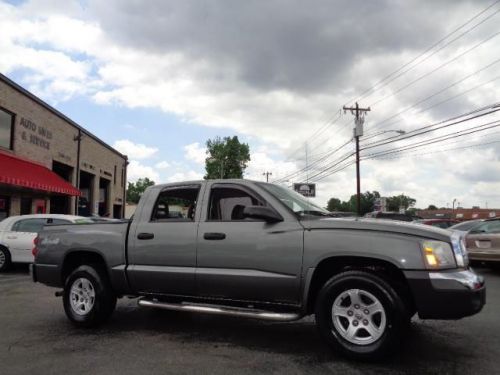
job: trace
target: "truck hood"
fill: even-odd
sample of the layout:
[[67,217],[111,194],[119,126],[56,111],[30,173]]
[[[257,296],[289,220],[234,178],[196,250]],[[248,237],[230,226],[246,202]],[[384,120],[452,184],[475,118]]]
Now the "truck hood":
[[365,218],[322,218],[314,220],[305,220],[301,222],[307,230],[353,230],[372,231],[410,235],[425,238],[443,241],[450,242],[451,231],[422,224],[415,224],[410,222],[406,222],[390,220]]

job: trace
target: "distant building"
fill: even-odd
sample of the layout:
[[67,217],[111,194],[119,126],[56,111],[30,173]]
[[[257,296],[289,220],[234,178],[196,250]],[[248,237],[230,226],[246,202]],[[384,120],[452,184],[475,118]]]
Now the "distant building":
[[449,209],[427,210],[418,210],[415,214],[425,219],[438,218],[448,218],[452,219],[463,220],[486,219],[491,218],[500,217],[500,209],[483,209],[474,207],[476,208],[465,208]]
[[52,213],[89,215],[95,214],[121,218],[125,215],[125,201],[127,157],[116,150],[46,103],[0,73],[0,220],[11,215],[39,213]]

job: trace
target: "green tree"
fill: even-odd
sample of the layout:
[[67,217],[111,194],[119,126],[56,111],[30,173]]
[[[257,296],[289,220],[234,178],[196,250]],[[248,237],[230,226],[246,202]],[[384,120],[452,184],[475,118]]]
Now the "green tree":
[[146,177],[146,178],[142,179],[142,178],[139,179],[134,183],[129,182],[127,188],[127,202],[134,203],[138,203],[141,196],[143,194],[147,187],[154,185],[155,185],[155,182]]
[[[327,206],[328,211],[356,212],[357,212],[357,195],[353,194],[348,201],[341,201],[337,198],[332,198],[328,201]],[[372,192],[368,191],[361,194],[361,210],[360,214],[363,215],[369,212],[373,211],[374,204],[376,199],[381,197],[380,196],[379,192],[375,191]]]
[[431,205],[428,206],[427,210],[436,210],[438,209],[437,206],[431,204]]
[[399,211],[400,208],[402,208],[406,211],[409,208],[414,206],[416,202],[416,200],[408,196],[403,195],[405,194],[401,194],[397,196],[388,197],[387,200],[387,210],[390,211]]
[[334,211],[343,211],[343,207],[344,209],[345,202],[343,202],[339,199],[333,197],[329,199],[327,203],[327,210],[331,212]]
[[247,166],[247,164],[250,160],[250,153],[248,144],[240,143],[237,136],[227,137],[222,138],[218,137],[214,139],[209,139],[206,144],[207,148],[207,157],[205,161],[205,166],[206,172],[205,179],[217,179],[222,178],[226,179],[231,178],[243,178],[243,173]]

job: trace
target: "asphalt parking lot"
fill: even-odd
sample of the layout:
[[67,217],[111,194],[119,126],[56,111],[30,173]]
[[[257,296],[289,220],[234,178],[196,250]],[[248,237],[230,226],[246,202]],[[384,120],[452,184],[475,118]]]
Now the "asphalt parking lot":
[[353,374],[500,374],[500,272],[486,269],[477,270],[487,279],[487,305],[479,315],[457,321],[423,321],[415,319],[406,345],[396,357],[377,364],[359,363],[345,360],[330,351],[322,342],[311,318],[292,323],[266,323],[250,320],[136,308],[136,300],[121,299],[109,324],[98,330],[83,330],[74,328],[66,319],[60,298],[53,297],[55,289],[32,283],[26,267],[19,267],[15,270],[0,276],[0,374],[149,374],[158,373],[193,374],[253,374],[258,373],[315,374],[332,373]]

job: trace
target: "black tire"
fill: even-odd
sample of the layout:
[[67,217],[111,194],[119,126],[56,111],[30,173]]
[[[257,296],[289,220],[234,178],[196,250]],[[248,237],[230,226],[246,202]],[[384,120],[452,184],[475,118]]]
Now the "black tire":
[[[91,265],[82,265],[74,270],[66,280],[63,297],[63,303],[65,312],[70,321],[79,327],[94,327],[98,326],[107,320],[113,312],[116,306],[117,298],[112,289],[105,272],[98,267]],[[92,301],[87,310],[78,308],[74,293],[72,293],[73,285],[77,289],[83,289],[82,280],[87,280],[89,284],[86,284],[88,293],[82,290],[82,296],[78,297]],[[88,306],[82,302],[79,307]],[[90,298],[91,293],[94,297]]]
[[7,248],[0,246],[0,272],[4,272],[10,269],[11,267],[11,256],[9,251]]
[[[371,273],[360,271],[349,271],[336,275],[326,282],[319,293],[315,308],[316,323],[321,335],[333,349],[350,358],[358,360],[374,360],[383,358],[399,347],[410,323],[410,318],[404,302],[391,285],[383,279]],[[370,315],[363,315],[369,311],[362,307],[364,303],[370,299],[368,295],[376,298],[382,306],[384,311]],[[349,305],[345,313],[353,314],[349,317],[338,317],[335,321],[332,313],[333,305],[336,300],[341,303]],[[361,306],[355,310],[350,297],[342,299],[351,290],[359,290],[357,295],[363,298]],[[378,332],[372,336],[362,325],[376,325],[380,323]],[[354,326],[355,337],[350,340],[345,337],[348,333],[348,328]],[[382,326],[382,316],[385,312],[385,322]],[[355,327],[353,320],[357,320]],[[358,343],[362,340],[366,342]],[[374,340],[379,335],[381,336]]]

